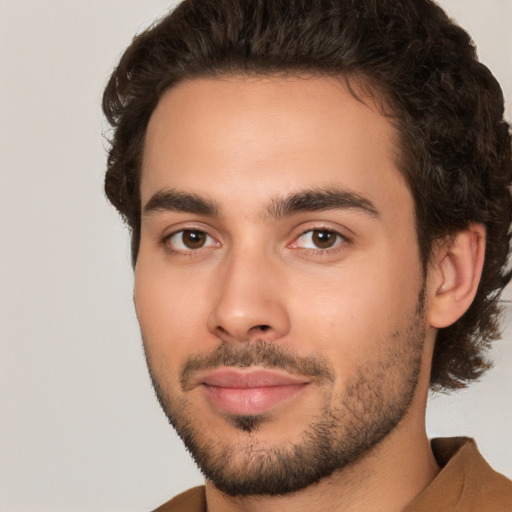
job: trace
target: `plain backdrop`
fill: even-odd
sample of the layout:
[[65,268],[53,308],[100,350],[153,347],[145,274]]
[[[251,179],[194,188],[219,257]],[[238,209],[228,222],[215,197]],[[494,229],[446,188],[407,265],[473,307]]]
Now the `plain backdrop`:
[[[167,11],[171,3],[163,0],[0,0],[0,196],[0,313],[0,509],[12,512],[147,511],[202,479],[158,407],[149,382],[131,298],[132,288],[128,235],[113,208],[105,202],[102,185],[105,162],[104,124],[100,110],[101,92],[112,69],[133,34]],[[428,414],[429,435],[470,435],[476,438],[483,453],[494,467],[512,478],[512,325],[494,349],[495,369],[465,392],[432,398]],[[443,0],[442,5],[475,37],[481,59],[495,72],[508,99],[508,120],[512,119],[512,0]],[[510,321],[512,310],[507,304],[507,317]]]

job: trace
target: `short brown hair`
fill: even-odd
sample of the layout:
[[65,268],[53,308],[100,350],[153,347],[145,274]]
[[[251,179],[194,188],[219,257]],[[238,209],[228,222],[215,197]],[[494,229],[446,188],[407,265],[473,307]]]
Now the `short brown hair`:
[[147,123],[163,93],[178,82],[195,77],[229,74],[310,74],[338,76],[364,84],[384,98],[390,109],[388,114],[400,133],[400,170],[404,175],[415,201],[418,241],[425,270],[434,243],[468,227],[471,222],[484,223],[487,233],[486,259],[478,292],[468,311],[454,324],[438,332],[430,382],[434,388],[458,388],[479,377],[489,366],[484,352],[498,335],[499,295],[512,276],[506,267],[510,244],[512,163],[510,134],[503,116],[503,96],[499,85],[489,70],[477,60],[475,49],[468,34],[449,19],[440,7],[430,0],[184,0],[174,11],[134,39],[122,57],[105,90],[103,101],[104,112],[113,129],[105,183],[107,197],[122,215],[132,231],[132,262],[136,261],[140,236],[140,215],[139,178]]

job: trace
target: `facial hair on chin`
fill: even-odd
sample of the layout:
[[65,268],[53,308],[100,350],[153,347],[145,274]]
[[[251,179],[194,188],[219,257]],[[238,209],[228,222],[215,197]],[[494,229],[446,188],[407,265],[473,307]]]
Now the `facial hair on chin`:
[[[181,372],[181,388],[186,392],[179,396],[172,396],[152,367],[145,340],[146,356],[155,393],[166,415],[206,478],[219,490],[230,496],[277,495],[295,492],[317,482],[365,455],[394,429],[407,412],[415,392],[420,369],[425,334],[422,294],[415,313],[407,326],[393,333],[380,343],[387,347],[377,362],[369,362],[359,368],[340,396],[333,394],[335,373],[326,360],[319,356],[300,356],[276,344],[265,342],[255,342],[243,344],[222,344],[211,354],[192,357],[185,362]],[[290,372],[310,376],[325,389],[325,405],[304,430],[299,441],[293,443],[288,441],[269,449],[256,435],[266,420],[266,416],[234,416],[228,419],[237,430],[247,434],[246,442],[233,444],[227,431],[225,438],[213,438],[198,427],[186,397],[187,383],[195,371],[222,366],[247,367],[253,365],[283,369]]]

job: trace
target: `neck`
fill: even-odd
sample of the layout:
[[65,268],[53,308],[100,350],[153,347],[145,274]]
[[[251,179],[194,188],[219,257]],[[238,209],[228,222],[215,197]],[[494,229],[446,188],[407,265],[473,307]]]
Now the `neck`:
[[314,510],[318,512],[352,512],[364,510],[368,512],[400,512],[433,480],[439,470],[431,449],[425,430],[424,421],[424,413],[415,415],[412,411],[420,409],[413,407],[399,425],[382,441],[359,460],[341,469],[319,482],[295,493],[279,496],[251,496],[235,498],[224,495],[207,481],[206,493],[209,512],[254,512],[264,510],[268,512],[298,512]]

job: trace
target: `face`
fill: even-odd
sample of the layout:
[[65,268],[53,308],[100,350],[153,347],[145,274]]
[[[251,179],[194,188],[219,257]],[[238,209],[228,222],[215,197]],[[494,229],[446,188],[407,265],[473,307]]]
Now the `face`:
[[229,495],[280,494],[298,490],[365,456],[405,418],[416,391],[425,335],[422,274],[414,223],[413,200],[395,162],[395,131],[374,106],[356,100],[339,81],[329,78],[192,79],[169,90],[157,106],[148,127],[141,181],[142,220],[140,249],[135,274],[135,303],[154,387],[165,412],[212,485]]

